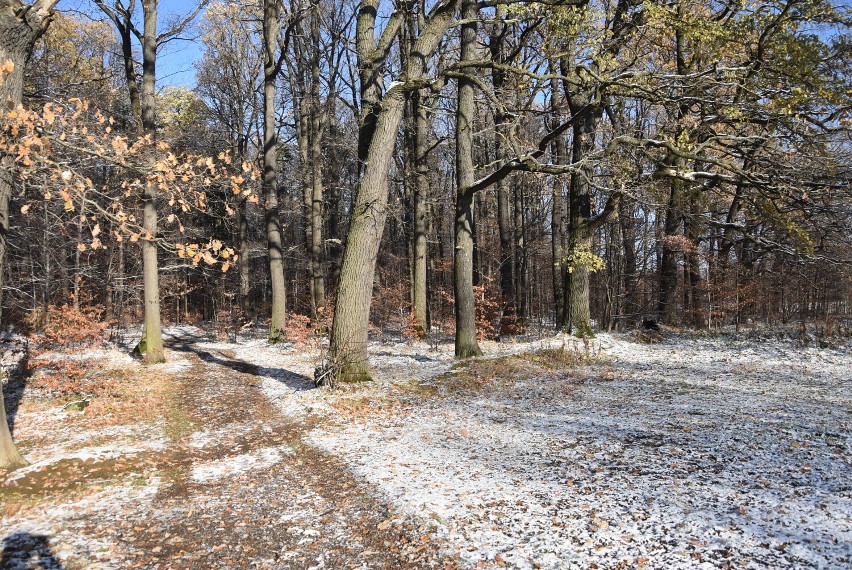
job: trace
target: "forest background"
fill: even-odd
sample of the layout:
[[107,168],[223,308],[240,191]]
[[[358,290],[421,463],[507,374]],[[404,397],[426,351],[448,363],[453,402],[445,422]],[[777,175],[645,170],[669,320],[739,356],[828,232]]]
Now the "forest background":
[[[848,329],[850,294],[850,12],[842,3],[811,0],[729,2],[636,0],[515,2],[462,0],[434,2],[325,1],[172,3],[126,0],[119,2],[1,2],[4,123],[2,195],[3,321],[22,330],[38,330],[57,317],[110,321],[116,333],[144,321],[146,359],[162,360],[161,323],[216,321],[225,331],[264,325],[271,341],[330,332],[331,344],[321,379],[360,380],[369,377],[365,349],[368,333],[393,332],[412,337],[455,335],[457,356],[478,355],[477,339],[522,334],[531,327],[560,329],[582,336],[652,320],[666,325],[712,329],[731,325],[817,323],[829,330]],[[195,53],[195,81],[172,81],[159,59],[184,43]],[[22,21],[30,33],[15,36]]]

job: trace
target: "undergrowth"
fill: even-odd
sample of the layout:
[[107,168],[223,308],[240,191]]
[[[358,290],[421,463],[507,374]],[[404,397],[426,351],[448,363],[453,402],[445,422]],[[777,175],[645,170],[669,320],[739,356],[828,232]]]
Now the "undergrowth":
[[75,351],[101,346],[107,342],[109,329],[112,325],[111,321],[101,319],[105,309],[99,306],[77,307],[70,305],[50,306],[32,312],[29,318],[29,324],[34,332],[30,336],[30,356],[27,366],[30,375],[29,386],[52,396],[75,396],[80,395],[103,396],[115,396],[116,387],[110,375],[91,374],[87,366],[71,357]]

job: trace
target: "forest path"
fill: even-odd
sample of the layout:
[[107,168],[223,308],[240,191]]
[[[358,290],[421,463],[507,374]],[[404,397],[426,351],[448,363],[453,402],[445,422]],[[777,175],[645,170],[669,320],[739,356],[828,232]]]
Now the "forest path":
[[[257,366],[236,359],[231,351],[198,347],[194,338],[174,338],[167,347],[182,353],[188,365],[175,374],[167,411],[166,431],[171,443],[161,449],[103,461],[78,461],[66,474],[79,480],[98,479],[105,471],[154,474],[159,483],[152,495],[92,511],[88,509],[63,524],[65,531],[109,547],[110,555],[93,564],[90,556],[53,558],[49,550],[37,553],[49,541],[39,535],[13,534],[6,536],[0,569],[30,568],[35,557],[51,568],[159,568],[192,569],[237,568],[346,568],[418,568],[443,567],[436,545],[413,528],[387,525],[388,506],[380,503],[363,482],[356,481],[339,459],[302,443],[302,436],[319,422],[313,418],[296,421],[284,416],[264,395]],[[61,485],[62,475],[51,468],[21,480],[48,492]],[[313,384],[308,378],[281,370],[278,375],[304,390]],[[61,552],[69,547],[51,537],[50,545]]]

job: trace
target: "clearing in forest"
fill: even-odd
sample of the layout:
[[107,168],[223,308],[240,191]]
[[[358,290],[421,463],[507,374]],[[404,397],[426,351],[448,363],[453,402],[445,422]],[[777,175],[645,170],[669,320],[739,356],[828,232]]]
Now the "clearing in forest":
[[89,351],[73,356],[108,387],[81,412],[63,408],[69,399],[45,397],[26,389],[14,417],[15,436],[30,465],[3,479],[3,568],[204,568],[836,568],[852,566],[852,360],[847,343],[815,349],[769,336],[605,335],[586,343],[561,336],[515,343],[484,343],[486,357],[456,364],[451,346],[376,340],[370,348],[377,382],[333,391],[315,389],[310,379],[320,347],[269,346],[261,340],[213,341],[199,329],[186,327],[168,331],[169,363],[142,368],[119,350]]

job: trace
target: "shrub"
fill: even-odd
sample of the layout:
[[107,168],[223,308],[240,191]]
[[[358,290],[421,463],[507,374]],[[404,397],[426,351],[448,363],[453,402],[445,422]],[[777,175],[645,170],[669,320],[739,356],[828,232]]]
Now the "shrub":
[[112,392],[112,385],[101,385],[95,380],[88,377],[88,370],[78,361],[69,358],[72,350],[92,347],[102,345],[108,338],[108,330],[112,323],[101,319],[105,309],[99,306],[81,307],[51,305],[44,309],[33,311],[28,320],[35,333],[31,334],[31,358],[28,363],[28,370],[32,375],[29,385],[54,395],[105,394]]

